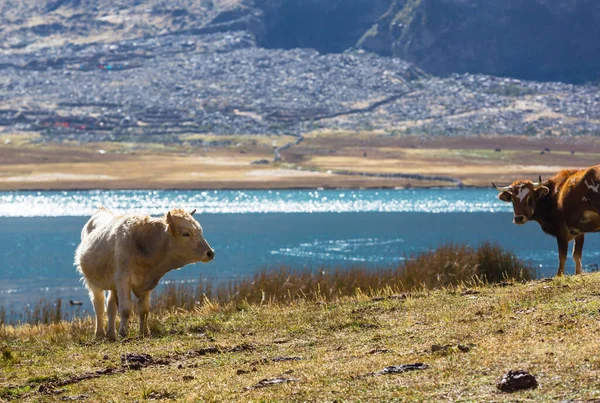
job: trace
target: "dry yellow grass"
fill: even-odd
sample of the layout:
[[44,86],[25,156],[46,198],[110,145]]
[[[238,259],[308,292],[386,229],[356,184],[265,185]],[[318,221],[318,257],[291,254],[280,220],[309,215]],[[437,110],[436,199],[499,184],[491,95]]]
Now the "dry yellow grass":
[[[174,312],[154,320],[154,337],[147,339],[134,338],[115,343],[91,341],[92,325],[90,321],[35,327],[3,328],[0,338],[0,398],[27,401],[52,401],[84,396],[87,401],[141,401],[147,399],[194,401],[452,401],[478,402],[551,401],[599,398],[600,359],[598,355],[600,307],[599,299],[600,273],[497,287],[485,286],[466,292],[462,288],[416,292],[404,300],[386,295],[374,299],[361,292],[335,303],[303,302],[287,306],[273,304],[251,305],[244,308],[222,307],[206,302],[193,312]],[[508,394],[500,393],[495,385],[509,369],[526,369],[537,377],[539,388]],[[417,362],[429,364],[429,369],[394,375],[369,376],[387,366]],[[127,353],[148,353],[153,360],[136,371],[120,360]],[[245,389],[263,379],[281,376],[297,380],[263,388]],[[434,344],[450,346],[446,351],[431,352]],[[466,353],[457,348],[458,343],[472,347]],[[86,373],[97,373],[92,379],[79,379]]]

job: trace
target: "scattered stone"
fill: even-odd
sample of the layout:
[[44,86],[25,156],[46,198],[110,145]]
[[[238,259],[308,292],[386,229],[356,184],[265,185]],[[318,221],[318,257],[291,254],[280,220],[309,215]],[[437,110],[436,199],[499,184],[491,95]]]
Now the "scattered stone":
[[462,291],[460,295],[462,296],[471,295],[478,295],[482,293],[480,291],[468,289],[469,290]]
[[294,382],[298,382],[299,380],[300,379],[293,378],[277,377],[279,378],[264,379],[259,381],[256,385],[243,388],[246,390],[256,389],[285,383]]
[[393,351],[389,349],[380,348],[376,348],[369,351],[369,354],[377,354],[388,353],[392,353]]
[[63,396],[61,399],[61,400],[66,401],[75,401],[84,400],[88,398],[88,396],[86,395],[76,395],[72,396]]
[[176,399],[176,394],[172,392],[166,392],[168,391],[160,392],[156,391],[152,391],[147,395],[147,399],[152,400]]
[[243,375],[248,373],[251,372],[243,369],[237,369],[236,374],[237,375]]
[[447,344],[449,345],[439,345],[435,344],[431,346],[431,351],[432,353],[436,353],[449,354],[450,351],[453,346],[454,345]]
[[411,297],[411,294],[403,293],[401,294],[394,294],[389,296],[390,299],[402,299],[400,300],[407,299],[410,295]]
[[43,384],[41,384],[38,389],[38,392],[45,394],[50,394],[55,395],[64,393],[67,390],[65,389],[55,389],[47,385]]
[[431,346],[431,353],[441,353],[442,355],[446,355],[456,351],[468,352],[475,346],[474,342],[469,344],[460,344],[454,345],[450,344],[444,345],[439,345],[435,344]]
[[220,353],[221,351],[222,350],[215,346],[209,346],[211,347],[207,347],[195,350],[188,352],[188,355],[195,356],[203,356],[209,354],[211,354]]
[[518,390],[525,389],[537,388],[538,384],[536,378],[531,374],[526,371],[522,370],[511,370],[505,374],[497,385],[497,388],[503,392],[513,392]]
[[287,338],[278,338],[272,341],[274,342],[272,343],[277,344],[284,344],[289,342],[291,340]]
[[459,350],[466,353],[466,352],[470,352],[472,348],[474,348],[476,345],[473,343],[471,343],[467,345],[462,344],[458,344],[457,347]]
[[397,374],[411,371],[420,370],[424,370],[429,368],[429,365],[421,363],[416,363],[412,364],[406,364],[394,366],[390,366],[386,367],[382,370],[371,374],[370,375],[374,376],[378,376],[392,374]]
[[258,360],[251,363],[250,365],[264,365],[270,362],[283,362],[294,361],[298,361],[302,360],[302,358],[297,356],[287,357],[279,356],[281,357],[275,357],[271,359],[265,358],[264,357]]
[[387,299],[398,299],[403,300],[409,297],[411,295],[409,294],[404,293],[400,294],[395,294],[387,296],[378,296],[371,298],[371,301],[377,302],[380,301]]
[[251,351],[256,349],[254,345],[247,343],[242,343],[242,344],[235,346],[230,349],[229,348],[229,352],[234,352]]
[[182,379],[185,381],[190,381],[196,379],[194,376],[188,375],[184,375]]
[[265,165],[270,163],[270,161],[266,159],[261,159],[259,160],[255,160],[251,162],[251,164],[256,165]]
[[140,369],[145,366],[153,362],[151,355],[147,354],[128,353],[121,356],[121,361],[122,365],[127,366],[131,369]]
[[104,368],[106,369],[102,369],[95,371],[96,376],[97,375],[107,375],[112,374],[118,372],[113,368]]
[[302,360],[302,358],[297,356],[293,356],[291,357],[278,357],[272,358],[272,360],[270,361],[277,362],[296,361],[298,361]]

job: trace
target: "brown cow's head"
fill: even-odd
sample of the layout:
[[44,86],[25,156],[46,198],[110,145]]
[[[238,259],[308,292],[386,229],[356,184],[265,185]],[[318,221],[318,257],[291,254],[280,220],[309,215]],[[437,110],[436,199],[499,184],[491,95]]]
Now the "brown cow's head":
[[196,210],[188,213],[180,209],[173,209],[167,213],[166,220],[170,234],[174,237],[174,250],[171,252],[190,262],[210,262],[214,257],[215,253],[203,236],[203,231],[201,225],[192,217]]
[[549,193],[549,188],[543,185],[540,177],[539,183],[534,183],[529,180],[518,180],[514,182],[509,186],[500,188],[492,183],[495,188],[500,191],[498,198],[503,201],[513,203],[514,215],[513,222],[518,225],[521,225],[532,219],[534,215],[537,201]]

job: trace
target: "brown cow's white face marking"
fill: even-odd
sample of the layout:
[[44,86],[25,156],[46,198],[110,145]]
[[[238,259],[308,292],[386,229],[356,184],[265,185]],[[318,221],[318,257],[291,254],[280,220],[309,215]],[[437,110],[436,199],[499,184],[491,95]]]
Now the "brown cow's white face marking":
[[531,196],[531,192],[527,185],[523,185],[516,190],[518,191],[514,195],[513,205],[514,211],[514,217],[513,222],[518,225],[522,225],[529,221],[530,217],[533,216],[533,200]]
[[524,187],[519,188],[518,192],[516,195],[520,202],[524,202],[522,201],[529,195],[530,191],[526,186],[522,186]]
[[592,179],[589,184],[587,180],[584,181],[585,184],[588,188],[596,193],[599,193],[600,189],[600,184],[594,184],[594,182]]

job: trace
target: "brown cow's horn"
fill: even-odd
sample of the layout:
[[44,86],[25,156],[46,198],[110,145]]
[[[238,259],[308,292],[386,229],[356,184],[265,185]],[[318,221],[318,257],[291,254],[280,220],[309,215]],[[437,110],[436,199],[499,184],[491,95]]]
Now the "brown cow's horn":
[[537,187],[542,185],[542,179],[540,174],[539,178],[539,182],[537,183],[533,183],[534,187]]
[[195,213],[197,209],[195,209],[189,213],[191,214],[189,215],[192,215],[192,217]]
[[497,190],[500,191],[506,191],[512,189],[512,186],[500,187],[499,187],[492,182],[492,186]]

